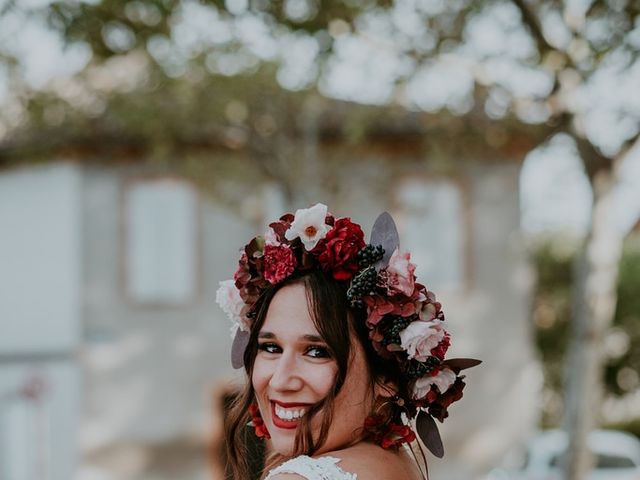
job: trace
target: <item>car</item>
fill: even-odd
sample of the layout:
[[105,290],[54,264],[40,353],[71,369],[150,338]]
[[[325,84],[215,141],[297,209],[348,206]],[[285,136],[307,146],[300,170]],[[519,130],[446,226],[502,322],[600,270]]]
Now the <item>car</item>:
[[[588,444],[595,458],[595,464],[593,469],[586,480],[640,480],[640,440],[634,436],[625,432],[612,430],[593,430],[588,437]],[[521,466],[514,468],[496,468],[487,475],[486,480],[561,480],[563,476],[562,465],[565,458],[568,445],[568,438],[566,432],[557,429],[540,432],[529,440],[525,455],[521,459]]]

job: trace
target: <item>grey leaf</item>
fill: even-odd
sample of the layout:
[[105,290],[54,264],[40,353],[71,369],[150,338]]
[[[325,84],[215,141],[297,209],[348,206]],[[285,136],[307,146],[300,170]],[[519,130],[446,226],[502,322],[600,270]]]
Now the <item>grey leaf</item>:
[[248,344],[250,335],[248,332],[238,329],[232,344],[231,357],[231,361],[233,369],[241,369],[244,365],[244,353]]
[[374,224],[372,230],[370,240],[370,245],[381,245],[385,251],[383,258],[375,265],[376,270],[378,271],[388,265],[390,258],[394,251],[399,245],[399,235],[394,220],[388,212],[384,212],[379,215]]
[[443,366],[447,366],[457,374],[462,370],[474,367],[482,363],[481,360],[465,358],[457,358],[445,360],[442,364]]
[[442,458],[444,455],[444,450],[441,438],[435,421],[431,415],[421,410],[416,419],[416,426],[417,432],[424,444],[435,457]]

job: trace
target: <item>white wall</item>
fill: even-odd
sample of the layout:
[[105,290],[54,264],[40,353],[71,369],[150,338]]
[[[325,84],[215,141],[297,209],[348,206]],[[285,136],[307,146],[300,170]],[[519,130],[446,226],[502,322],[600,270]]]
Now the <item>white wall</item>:
[[76,348],[79,339],[81,284],[81,240],[80,209],[81,179],[80,172],[74,166],[62,164],[50,167],[11,171],[0,175],[0,354],[65,352]]
[[82,175],[74,165],[59,164],[54,166],[26,168],[0,174],[0,479],[5,480],[68,480],[73,478],[77,462],[76,430],[80,398],[79,370],[75,359],[80,339],[82,285],[81,276],[81,225]]

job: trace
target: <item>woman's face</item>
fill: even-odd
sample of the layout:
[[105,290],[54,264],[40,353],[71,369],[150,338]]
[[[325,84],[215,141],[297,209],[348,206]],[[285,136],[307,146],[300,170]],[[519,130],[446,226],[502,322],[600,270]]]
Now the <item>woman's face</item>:
[[[270,305],[263,325],[258,336],[259,346],[253,369],[252,381],[261,415],[270,434],[273,450],[283,455],[292,455],[299,418],[313,405],[326,397],[334,384],[338,365],[330,356],[326,345],[314,325],[308,305],[304,284],[292,284],[284,287],[277,292]],[[352,343],[352,355],[344,385],[334,402],[334,415],[326,442],[317,453],[321,453],[338,449],[359,440],[365,418],[371,411],[372,399],[364,351],[355,339]],[[324,412],[320,411],[311,422],[314,439],[318,436]],[[346,324],[344,328],[345,335],[350,335]]]

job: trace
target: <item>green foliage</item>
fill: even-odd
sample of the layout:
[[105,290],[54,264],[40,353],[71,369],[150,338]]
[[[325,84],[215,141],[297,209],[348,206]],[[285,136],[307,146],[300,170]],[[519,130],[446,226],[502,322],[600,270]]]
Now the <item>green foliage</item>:
[[572,267],[574,259],[574,250],[569,248],[560,250],[556,243],[550,242],[542,245],[535,251],[533,256],[537,271],[538,279],[534,303],[533,316],[536,344],[543,364],[546,387],[555,392],[562,392],[564,359],[569,339],[571,308]]
[[[95,57],[103,59],[118,54],[138,48],[144,48],[147,41],[154,35],[170,35],[170,15],[179,2],[172,0],[131,1],[127,2],[119,0],[103,0],[95,3],[71,2],[62,0],[51,4],[49,8],[49,22],[52,27],[62,33],[64,38],[70,42],[83,41],[90,46]],[[128,40],[126,44],[119,48],[107,41],[109,29],[118,29],[124,39]]]
[[619,275],[618,300],[614,326],[620,329],[622,333],[621,339],[628,344],[628,349],[622,355],[617,358],[610,359],[606,366],[605,374],[607,388],[613,393],[619,395],[626,393],[632,388],[638,388],[638,377],[640,373],[640,296],[637,292],[640,292],[640,238],[635,238],[628,242],[625,251],[620,267]]
[[[572,276],[578,243],[554,240],[545,242],[534,249],[533,258],[538,274],[538,279],[534,301],[533,318],[536,346],[543,365],[546,396],[556,401],[544,403],[542,423],[546,426],[556,426],[560,419],[561,407],[557,401],[562,399],[566,350],[569,344],[572,288]],[[604,347],[606,357],[604,376],[605,396],[619,397],[637,390],[640,386],[637,379],[640,375],[640,297],[638,293],[640,289],[640,238],[637,234],[626,241],[620,268],[618,284],[618,302],[613,326]]]

